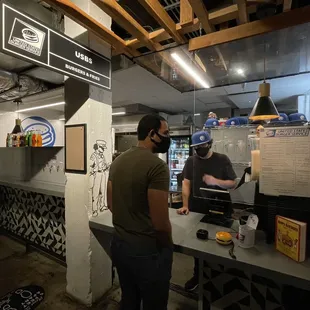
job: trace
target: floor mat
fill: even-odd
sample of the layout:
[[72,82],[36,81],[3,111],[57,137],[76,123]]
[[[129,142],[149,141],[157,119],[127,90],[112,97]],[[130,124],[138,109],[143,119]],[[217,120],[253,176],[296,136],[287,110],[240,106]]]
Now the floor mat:
[[45,292],[43,288],[39,286],[31,285],[24,287],[20,288],[9,293],[0,299],[0,310],[30,310],[34,309],[44,300]]

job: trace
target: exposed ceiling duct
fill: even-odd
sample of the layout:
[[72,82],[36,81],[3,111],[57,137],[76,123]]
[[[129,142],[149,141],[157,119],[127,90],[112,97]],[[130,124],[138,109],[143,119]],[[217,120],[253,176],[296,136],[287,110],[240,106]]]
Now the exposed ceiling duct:
[[129,104],[115,108],[113,108],[113,114],[116,115],[132,115],[153,113],[157,112],[156,110],[146,106],[142,104],[138,104],[132,103],[134,104]]
[[47,85],[41,81],[30,77],[25,75],[19,75],[15,73],[11,73],[6,71],[0,70],[0,102],[13,100],[17,98],[22,98],[22,97],[37,93],[48,90]]
[[18,78],[17,74],[8,72],[6,71],[0,71],[0,92],[1,94],[17,86],[18,84]]

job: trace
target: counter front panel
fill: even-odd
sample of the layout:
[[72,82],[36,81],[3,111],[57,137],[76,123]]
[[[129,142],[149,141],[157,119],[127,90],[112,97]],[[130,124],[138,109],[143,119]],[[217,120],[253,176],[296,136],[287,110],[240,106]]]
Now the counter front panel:
[[0,185],[0,229],[36,246],[40,247],[61,259],[64,260],[66,251],[65,246],[65,202],[64,198],[41,194],[16,188]]

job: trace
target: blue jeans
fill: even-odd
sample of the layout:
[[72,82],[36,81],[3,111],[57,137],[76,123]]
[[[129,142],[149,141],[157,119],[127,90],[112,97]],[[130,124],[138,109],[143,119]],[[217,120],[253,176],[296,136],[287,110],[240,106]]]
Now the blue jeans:
[[121,310],[141,310],[141,301],[143,310],[167,310],[172,263],[173,252],[172,249],[163,249],[160,251],[149,251],[145,250],[145,253],[141,253],[141,247],[136,249],[122,241],[114,238],[112,242],[111,250],[113,263],[117,270],[119,278],[122,294]]

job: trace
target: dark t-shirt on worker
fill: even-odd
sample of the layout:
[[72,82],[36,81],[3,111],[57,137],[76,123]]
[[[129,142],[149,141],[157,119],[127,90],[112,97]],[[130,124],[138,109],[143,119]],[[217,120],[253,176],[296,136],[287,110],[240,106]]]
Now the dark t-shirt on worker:
[[219,187],[206,185],[203,181],[203,177],[205,174],[210,175],[218,179],[225,180],[235,180],[237,177],[234,171],[231,163],[229,159],[226,155],[214,152],[209,159],[202,159],[195,155],[188,158],[185,165],[183,172],[185,179],[191,180],[191,193],[189,202],[189,206],[193,211],[195,202],[195,197],[201,197],[201,193],[200,188],[205,187],[216,189],[222,189]]
[[116,237],[124,241],[130,245],[151,248],[156,248],[156,240],[155,233],[150,216],[148,200],[148,189],[169,191],[169,172],[167,164],[158,157],[145,148],[133,147],[115,159],[111,166],[110,170],[109,179],[112,183],[112,195],[113,223],[115,230]]

